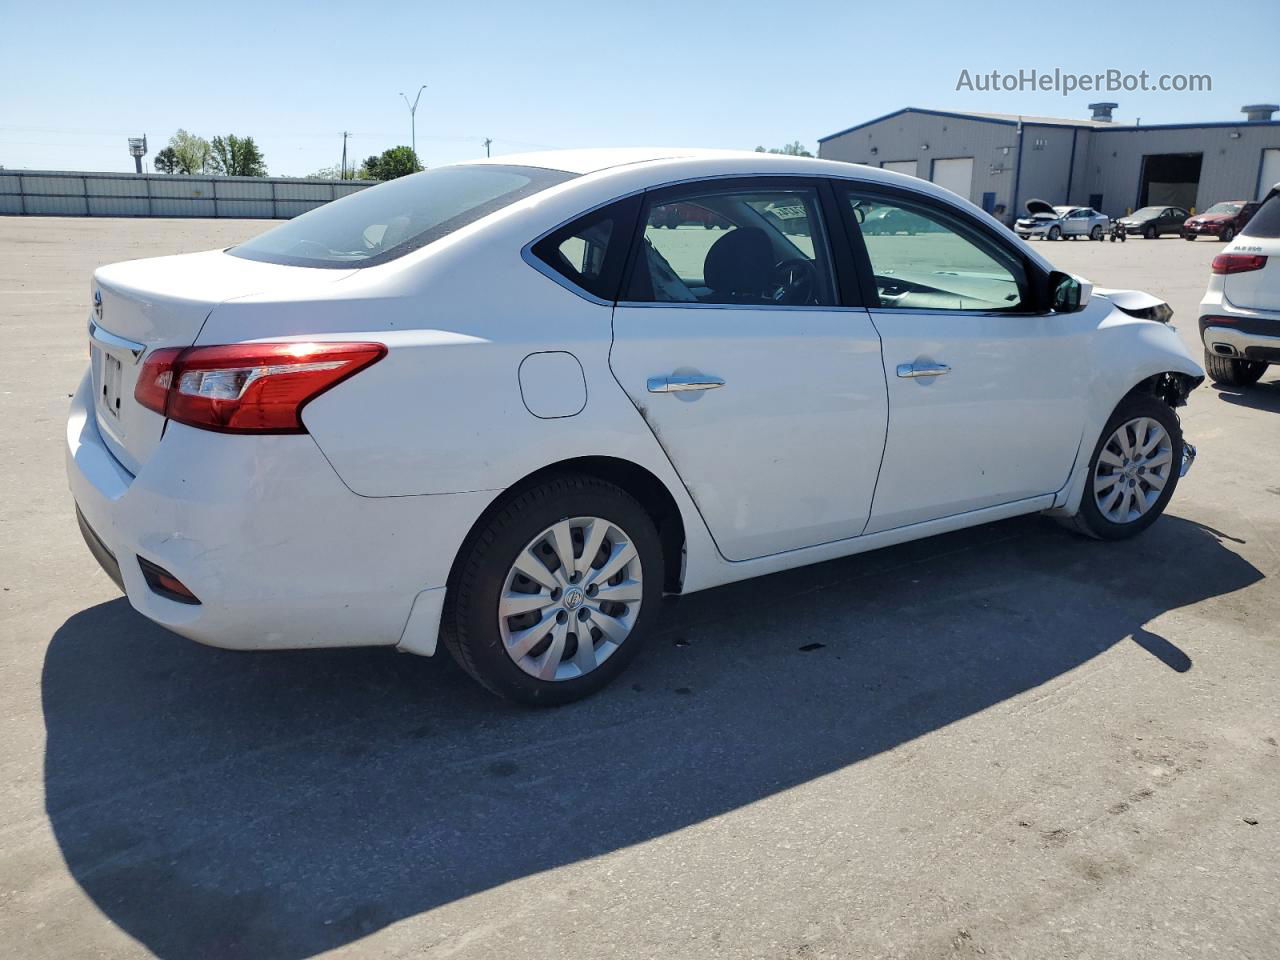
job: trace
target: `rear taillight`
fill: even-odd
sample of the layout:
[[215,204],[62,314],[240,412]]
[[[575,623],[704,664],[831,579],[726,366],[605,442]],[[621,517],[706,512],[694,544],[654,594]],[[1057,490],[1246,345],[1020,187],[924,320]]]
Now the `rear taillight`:
[[308,401],[381,358],[388,352],[382,343],[308,342],[302,343],[257,343],[155,350],[147,357],[135,388],[135,399],[142,405],[173,420],[197,427],[224,432],[257,433],[303,433],[301,410]]
[[1212,263],[1212,272],[1216,274],[1230,274],[1254,271],[1262,269],[1266,266],[1267,257],[1263,255],[1231,253],[1223,253],[1214,257]]

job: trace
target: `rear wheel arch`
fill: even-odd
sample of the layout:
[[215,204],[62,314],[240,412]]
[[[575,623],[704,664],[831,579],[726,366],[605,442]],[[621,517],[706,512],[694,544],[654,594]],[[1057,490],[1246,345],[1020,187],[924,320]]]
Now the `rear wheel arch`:
[[663,585],[665,593],[679,593],[683,576],[683,562],[686,534],[683,517],[676,501],[665,484],[649,470],[629,460],[605,456],[589,456],[569,459],[547,465],[525,476],[498,495],[475,520],[455,555],[450,570],[448,585],[453,588],[461,558],[476,535],[487,527],[489,521],[511,501],[525,491],[555,477],[573,476],[594,478],[616,485],[638,502],[654,522],[662,545],[664,570]]

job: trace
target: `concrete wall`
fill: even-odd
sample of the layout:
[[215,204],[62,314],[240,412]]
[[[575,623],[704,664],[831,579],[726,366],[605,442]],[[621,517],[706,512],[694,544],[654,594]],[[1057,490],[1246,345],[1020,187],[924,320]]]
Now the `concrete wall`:
[[50,171],[0,170],[0,214],[17,215],[245,218],[287,219],[374,184],[370,181],[227,177]]

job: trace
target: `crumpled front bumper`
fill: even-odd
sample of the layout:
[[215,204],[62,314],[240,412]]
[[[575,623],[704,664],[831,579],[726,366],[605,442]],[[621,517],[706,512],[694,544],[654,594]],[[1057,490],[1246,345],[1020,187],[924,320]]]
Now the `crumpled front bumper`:
[[1179,477],[1185,477],[1195,462],[1197,455],[1197,450],[1194,445],[1184,440],[1183,445],[1182,459],[1179,470]]

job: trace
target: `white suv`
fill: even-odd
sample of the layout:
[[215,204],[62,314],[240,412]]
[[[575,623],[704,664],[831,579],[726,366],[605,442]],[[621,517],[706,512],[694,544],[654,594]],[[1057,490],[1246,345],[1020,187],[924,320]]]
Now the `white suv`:
[[1230,386],[1247,386],[1256,383],[1270,364],[1280,364],[1280,183],[1271,189],[1260,208],[1239,234],[1212,262],[1212,274],[1200,308],[1199,326],[1205,349],[1205,368],[1215,382]]
[[[1192,456],[1174,412],[1204,375],[1168,324],[1168,306],[1137,291],[1100,291],[1055,269],[1003,226],[966,201],[919,179],[838,162],[761,154],[674,150],[547,153],[436,169],[344,197],[230,249],[105,266],[95,273],[88,330],[92,360],[73,402],[67,433],[68,475],[87,543],[139,612],[179,634],[214,645],[250,649],[378,644],[431,655],[440,637],[465,669],[497,694],[532,704],[564,703],[600,688],[634,656],[664,594],[684,593],[1016,515],[1051,512],[1090,536],[1115,540],[1141,532],[1162,513]],[[909,225],[891,234],[860,229],[888,219]]]

